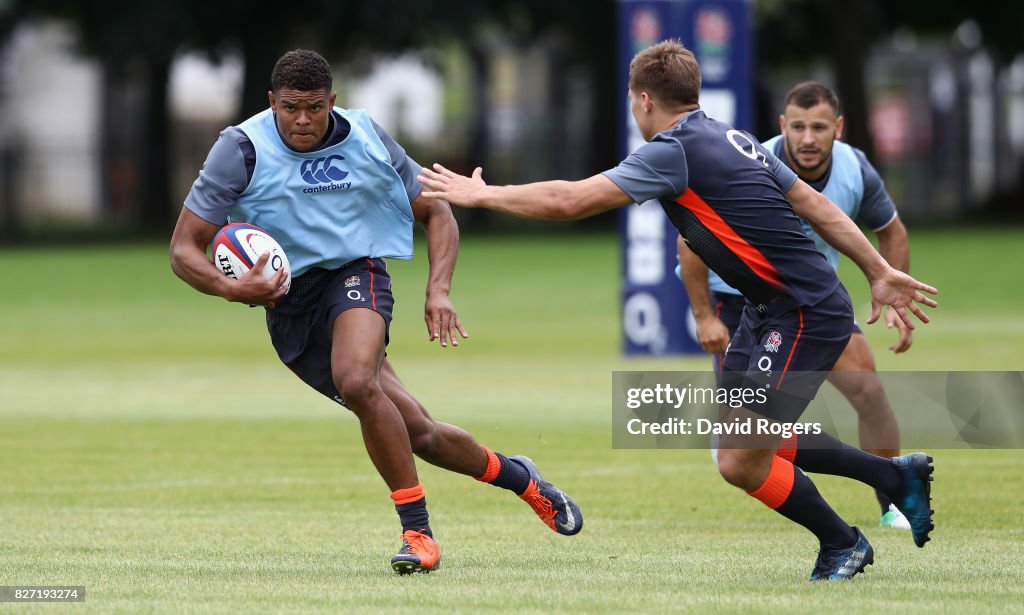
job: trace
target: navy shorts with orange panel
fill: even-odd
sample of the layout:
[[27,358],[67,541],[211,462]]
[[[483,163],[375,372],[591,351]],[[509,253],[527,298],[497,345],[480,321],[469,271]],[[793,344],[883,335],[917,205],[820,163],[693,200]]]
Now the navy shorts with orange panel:
[[343,403],[333,381],[331,366],[331,353],[334,322],[339,315],[348,309],[361,308],[370,309],[380,314],[385,321],[385,346],[388,342],[388,333],[394,301],[391,289],[391,278],[382,259],[360,258],[334,270],[313,269],[293,280],[290,292],[275,308],[267,309],[267,325],[273,345],[281,361],[308,385],[333,400]]
[[847,345],[854,326],[852,305],[845,288],[839,286],[833,295],[813,306],[794,306],[783,298],[760,308],[748,303],[744,310],[739,327],[724,357],[721,384],[724,388],[766,389],[766,403],[755,403],[745,407],[758,414],[783,422],[795,422],[814,398],[818,390]]

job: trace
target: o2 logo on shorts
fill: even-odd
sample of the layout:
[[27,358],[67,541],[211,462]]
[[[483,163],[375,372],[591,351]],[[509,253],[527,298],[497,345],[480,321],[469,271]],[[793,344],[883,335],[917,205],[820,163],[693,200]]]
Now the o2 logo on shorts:
[[365,302],[366,300],[360,291],[360,290],[354,288],[347,291],[347,296],[350,300],[354,301]]
[[773,364],[771,358],[767,356],[763,356],[759,358],[757,365],[758,369],[766,375],[766,376],[771,377],[772,373],[772,366]]

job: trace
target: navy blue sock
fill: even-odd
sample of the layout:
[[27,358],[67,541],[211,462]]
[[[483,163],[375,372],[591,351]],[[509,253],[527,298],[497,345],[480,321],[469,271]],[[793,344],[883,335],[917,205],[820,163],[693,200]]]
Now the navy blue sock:
[[488,457],[487,467],[484,474],[476,479],[514,492],[519,496],[529,487],[530,478],[528,470],[521,464],[504,456],[500,453],[496,453],[482,446]]
[[848,524],[840,518],[820,494],[813,482],[799,469],[795,468],[793,489],[789,498],[775,511],[807,528],[816,536],[823,547],[830,548],[847,548],[853,545],[857,538],[856,534]]
[[892,504],[891,499],[884,493],[876,488],[875,492],[876,498],[880,506],[881,514],[886,514],[889,510],[890,504]]
[[404,531],[412,530],[419,531],[432,537],[432,533],[429,527],[429,518],[425,498],[406,504],[397,504],[395,507],[399,515],[403,530]]
[[813,533],[818,539],[821,545],[837,548],[847,548],[856,541],[856,532],[840,518],[822,497],[813,482],[798,468],[783,457],[776,455],[773,459],[768,475],[763,484],[749,494],[785,517],[801,525]]
[[418,531],[432,537],[432,533],[429,526],[429,517],[422,485],[418,484],[414,487],[396,490],[391,495],[402,526],[403,532],[411,530]]
[[[883,495],[896,493],[900,486],[901,480],[898,472],[889,459],[877,456],[843,443],[825,433],[819,434],[802,434],[798,436],[796,452],[792,463],[807,472],[827,474],[852,478],[873,487]],[[884,510],[888,510],[887,503]]]

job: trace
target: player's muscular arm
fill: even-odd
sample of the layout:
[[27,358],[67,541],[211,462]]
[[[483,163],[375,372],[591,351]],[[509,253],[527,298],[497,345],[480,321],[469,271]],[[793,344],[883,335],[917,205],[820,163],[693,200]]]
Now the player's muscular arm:
[[727,328],[716,315],[711,300],[708,285],[708,267],[688,246],[680,235],[677,239],[677,248],[682,280],[687,290],[696,324],[698,341],[707,353],[723,353],[730,341]]
[[909,309],[923,322],[930,322],[918,304],[936,307],[937,303],[923,294],[923,292],[934,294],[938,291],[891,267],[874,248],[853,221],[826,197],[798,178],[786,195],[798,216],[808,221],[825,240],[854,261],[863,272],[871,285],[872,301],[872,313],[866,323],[871,324],[878,319],[882,305],[891,305],[909,329],[913,329],[914,325],[905,312]]
[[878,250],[882,257],[894,268],[909,274],[910,262],[908,232],[898,216],[889,224],[876,232],[878,243]]
[[429,276],[427,286],[428,294],[434,292],[446,294],[450,292],[452,279],[457,257],[459,241],[459,230],[449,205],[440,199],[426,197],[421,193],[412,203],[412,208],[415,219],[423,226],[426,235],[429,266]]
[[424,194],[431,197],[442,198],[453,204],[471,208],[485,208],[527,218],[551,220],[578,220],[629,204],[634,201],[614,183],[603,175],[596,175],[580,181],[548,181],[522,185],[494,186],[487,185],[482,178],[482,169],[478,167],[471,177],[464,177],[436,163],[431,170],[424,167],[418,179],[426,188]]
[[170,265],[175,274],[194,288],[206,294],[219,296],[229,301],[240,302],[256,305],[273,305],[284,293],[283,283],[284,269],[279,270],[271,280],[264,280],[260,274],[269,257],[269,253],[261,255],[250,271],[237,281],[231,280],[220,272],[206,256],[206,248],[220,228],[183,207],[172,235],[170,247]]
[[[893,268],[908,273],[910,265],[908,231],[897,216],[887,226],[875,232],[878,240],[878,248],[881,255]],[[910,348],[913,342],[912,333],[908,328],[904,327],[898,317],[893,310],[888,310],[885,319],[888,328],[898,327],[899,336],[897,342],[888,348],[896,354],[904,352]]]
[[414,217],[423,226],[426,236],[429,268],[424,317],[430,341],[438,338],[442,347],[446,347],[449,339],[453,346],[458,346],[456,331],[465,338],[469,335],[463,326],[449,297],[457,256],[459,240],[459,228],[448,203],[443,200],[425,196],[422,192],[412,203]]

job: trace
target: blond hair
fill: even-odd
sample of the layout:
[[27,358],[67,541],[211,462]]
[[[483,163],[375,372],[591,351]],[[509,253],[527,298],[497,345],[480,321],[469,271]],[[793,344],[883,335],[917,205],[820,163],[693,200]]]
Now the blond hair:
[[694,54],[677,39],[668,39],[639,52],[631,60],[629,74],[629,88],[635,93],[645,92],[671,111],[698,103],[701,80],[699,66]]

